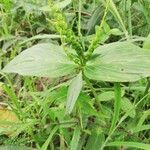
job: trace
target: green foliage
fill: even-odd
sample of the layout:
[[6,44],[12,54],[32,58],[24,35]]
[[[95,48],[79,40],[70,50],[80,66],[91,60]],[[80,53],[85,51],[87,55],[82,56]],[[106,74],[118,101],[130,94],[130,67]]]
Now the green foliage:
[[51,44],[44,43],[33,46],[25,51],[24,51],[13,60],[12,60],[10,64],[5,67],[3,71],[8,73],[11,72],[18,73],[24,75],[29,75],[47,77],[58,77],[66,75],[72,72],[76,67],[76,65],[74,64],[68,59],[63,50],[60,46],[58,46]]
[[20,1],[16,0],[12,1],[0,1],[0,87],[0,110],[3,114],[0,117],[0,149],[35,149],[50,150],[59,149],[82,150],[137,149],[149,149],[150,125],[149,119],[150,115],[149,107],[150,91],[150,76],[149,25],[149,0],[139,0],[135,1],[127,0],[82,0],[75,1],[71,0],[26,0]]
[[84,72],[87,77],[94,80],[98,80],[114,82],[131,82],[136,81],[142,78],[147,77],[150,75],[150,70],[149,66],[150,62],[149,56],[150,58],[150,51],[142,49],[129,42],[114,42],[116,43],[107,44],[99,47],[95,50],[93,54],[93,58],[88,62]]
[[68,90],[67,101],[66,107],[66,111],[67,113],[71,113],[74,107],[76,101],[82,89],[82,83],[83,85],[82,80],[82,73],[80,72],[71,82]]

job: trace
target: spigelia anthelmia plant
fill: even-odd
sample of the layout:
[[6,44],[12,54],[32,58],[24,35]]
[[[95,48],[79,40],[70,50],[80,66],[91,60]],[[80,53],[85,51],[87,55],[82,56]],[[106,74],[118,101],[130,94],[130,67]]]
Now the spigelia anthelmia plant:
[[[33,139],[33,147],[43,150],[51,149],[55,149],[86,150],[100,150],[120,148],[142,149],[149,150],[150,146],[147,139],[143,144],[142,138],[150,136],[148,131],[140,135],[140,131],[146,130],[150,129],[150,124],[143,124],[149,114],[149,110],[144,111],[142,117],[134,119],[136,115],[136,110],[150,94],[149,91],[150,83],[149,79],[150,75],[150,55],[149,38],[143,40],[144,44],[133,37],[132,33],[131,10],[132,2],[129,0],[127,2],[127,21],[123,20],[113,0],[103,0],[97,8],[87,25],[88,29],[82,27],[86,20],[85,18],[90,14],[84,12],[83,6],[88,7],[85,3],[80,0],[76,1],[66,0],[58,3],[54,1],[48,0],[48,6],[41,9],[49,13],[46,17],[47,24],[52,27],[52,31],[56,35],[48,35],[52,37],[56,36],[57,40],[52,38],[49,42],[41,42],[24,50],[7,64],[1,71],[6,78],[9,73],[18,74],[25,77],[31,76],[36,77],[45,77],[51,80],[67,78],[64,82],[59,84],[48,91],[50,96],[40,95],[40,98],[32,92],[31,96],[35,101],[37,115],[33,113],[34,118],[32,124],[39,129],[37,131],[29,129],[28,133]],[[128,94],[133,101],[135,94],[125,91],[127,85],[139,82],[145,82],[146,79],[147,86],[142,94],[132,102],[126,97]],[[108,24],[112,22],[109,19],[111,15],[115,21],[115,26],[118,25],[118,28],[111,28]],[[40,129],[41,129],[40,135],[45,132],[50,134],[42,139],[33,135],[36,134],[37,136]],[[110,38],[113,34],[121,37],[121,39],[115,42],[111,42]],[[74,6],[69,9],[67,14],[64,9],[70,5]],[[74,10],[75,17],[68,14]],[[3,89],[9,93],[9,88]],[[22,106],[18,108],[21,112]],[[127,120],[125,124],[121,123]],[[102,92],[107,89],[108,87],[108,91]],[[43,101],[38,102],[41,98]],[[73,9],[77,7],[77,11]],[[66,89],[68,93],[65,95]],[[51,130],[48,132],[49,126]],[[55,139],[56,136],[60,137]],[[93,31],[93,25],[95,30]],[[135,84],[134,89],[136,91]],[[54,145],[60,145],[59,147]],[[139,137],[140,139],[136,141]],[[99,19],[97,24],[98,17]]]

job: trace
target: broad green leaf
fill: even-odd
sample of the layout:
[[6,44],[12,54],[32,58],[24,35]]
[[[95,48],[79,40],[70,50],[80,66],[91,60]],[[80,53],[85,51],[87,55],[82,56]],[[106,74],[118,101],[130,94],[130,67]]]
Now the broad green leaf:
[[70,150],[77,150],[80,139],[80,133],[81,135],[80,128],[78,127],[76,127],[74,131],[74,132],[71,142],[70,146]]
[[67,113],[71,113],[78,97],[81,91],[82,87],[82,72],[81,72],[72,80],[68,90],[67,98],[66,111]]
[[129,116],[132,118],[134,118],[136,114],[135,108],[133,104],[132,104],[128,98],[123,98],[121,102],[121,109],[125,112],[127,113],[130,109],[131,110]]
[[121,146],[136,148],[146,150],[150,150],[150,144],[147,144],[135,142],[125,142],[121,141],[117,141],[115,142],[111,142],[106,145],[109,146],[118,146],[116,147]]
[[101,147],[103,142],[104,142],[105,137],[104,136],[103,131],[102,133],[101,129],[97,128],[98,129],[94,129],[88,139],[87,142],[85,149],[86,150],[100,150]]
[[17,73],[23,75],[33,76],[48,77],[54,78],[63,76],[73,72],[75,70],[76,66],[73,62],[69,61],[63,50],[60,46],[55,46],[57,45],[42,43],[44,44],[38,44],[26,50],[21,53],[16,57],[7,65],[5,67],[3,70],[3,72],[8,73]]
[[108,81],[111,82],[133,82],[146,77],[150,76],[150,51],[146,49],[143,49],[129,42],[116,42],[114,43],[108,44],[101,46],[98,47],[93,54],[91,60],[87,62],[84,72],[87,77],[94,80]]

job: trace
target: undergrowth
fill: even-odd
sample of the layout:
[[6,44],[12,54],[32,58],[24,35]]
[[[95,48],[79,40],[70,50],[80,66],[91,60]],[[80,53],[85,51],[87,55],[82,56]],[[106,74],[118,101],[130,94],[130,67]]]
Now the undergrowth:
[[1,0],[0,3],[0,145],[0,149],[24,150],[28,149],[51,150],[108,150],[125,149],[132,150],[141,149],[150,150],[150,112],[149,108],[150,92],[150,33],[150,4],[149,0],[139,0],[135,1],[127,0],[65,0],[61,1],[45,0],[26,0],[22,1],[12,0]]

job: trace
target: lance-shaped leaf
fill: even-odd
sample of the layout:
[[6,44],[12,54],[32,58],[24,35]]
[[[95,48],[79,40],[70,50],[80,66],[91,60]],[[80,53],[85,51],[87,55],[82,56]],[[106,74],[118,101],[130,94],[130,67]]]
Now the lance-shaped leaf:
[[81,91],[82,87],[83,84],[81,83],[83,82],[82,79],[82,72],[81,72],[72,80],[68,90],[67,98],[66,111],[67,113],[71,113],[78,97]]
[[114,43],[108,44],[98,47],[94,52],[90,61],[87,62],[84,72],[87,77],[94,80],[108,81],[113,82],[131,82],[136,81],[142,78],[150,76],[150,51],[145,49],[143,49],[129,42],[116,42]]
[[7,65],[5,67],[3,70],[3,72],[8,73],[17,73],[23,75],[36,76],[45,77],[49,77],[53,78],[56,77],[60,77],[68,74],[75,70],[75,69],[77,66],[72,62],[68,59],[63,50],[62,47],[54,45],[49,43],[49,44],[44,43],[42,44],[38,44],[30,48],[29,48],[21,53],[16,57]]

